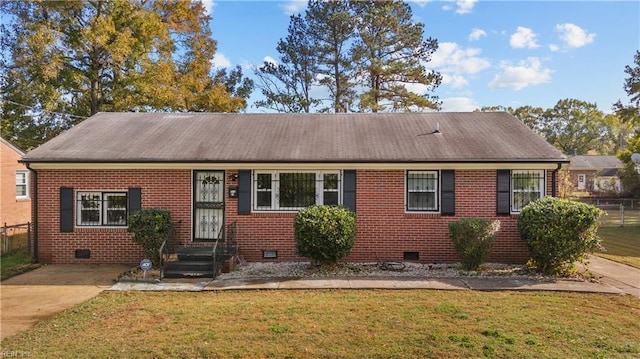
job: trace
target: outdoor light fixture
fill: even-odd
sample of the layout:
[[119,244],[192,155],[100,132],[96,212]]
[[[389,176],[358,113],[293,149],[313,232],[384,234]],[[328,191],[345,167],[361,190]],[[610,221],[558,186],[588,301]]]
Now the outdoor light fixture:
[[236,174],[231,174],[230,176],[229,174],[229,179],[232,181],[237,181],[238,179],[238,175]]

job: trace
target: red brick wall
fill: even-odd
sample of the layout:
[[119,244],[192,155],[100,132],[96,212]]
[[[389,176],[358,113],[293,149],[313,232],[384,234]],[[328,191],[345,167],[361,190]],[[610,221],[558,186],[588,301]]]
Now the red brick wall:
[[[496,170],[459,170],[455,172],[456,216],[448,217],[437,214],[406,213],[404,195],[405,171],[357,171],[357,235],[355,247],[347,260],[355,261],[402,260],[404,251],[419,252],[420,262],[459,262],[448,235],[447,223],[461,218],[473,216],[500,219],[502,228],[488,260],[511,263],[521,263],[528,259],[527,248],[517,235],[516,216],[496,216]],[[46,263],[138,263],[142,256],[142,251],[131,239],[125,228],[76,228],[73,233],[59,233],[59,188],[63,186],[81,190],[125,191],[130,187],[141,187],[143,208],[165,208],[171,211],[173,219],[178,222],[177,239],[179,243],[190,245],[192,228],[191,192],[192,172],[188,170],[103,170],[80,171],[72,170],[40,170],[38,174],[38,237],[39,261]],[[247,261],[262,261],[262,250],[278,250],[278,261],[305,260],[296,256],[293,235],[293,213],[255,213],[248,215],[237,215],[237,198],[227,198],[225,207],[226,223],[237,222],[237,239],[241,253]],[[91,259],[74,259],[76,249],[91,249]],[[238,186],[237,182],[228,179],[238,171],[227,170],[225,177],[227,187]],[[550,171],[547,180],[550,195]]]
[[[465,217],[483,217],[501,220],[501,230],[488,260],[511,263],[522,263],[529,257],[527,248],[519,238],[516,216],[496,216],[496,170],[484,171],[456,171],[456,216],[448,217],[437,214],[406,213],[404,195],[405,171],[357,171],[357,236],[354,248],[347,261],[373,261],[377,258],[387,260],[402,260],[404,251],[419,252],[420,262],[455,262],[459,261],[449,238],[447,223]],[[262,250],[278,250],[278,260],[303,260],[295,256],[295,244],[293,238],[293,213],[263,213],[247,215],[237,215],[237,201],[231,198],[227,203],[227,223],[238,221],[238,237],[241,253],[248,261],[257,261],[262,259]]]
[[[59,229],[60,210],[59,187],[73,187],[75,191],[91,190],[110,191],[125,191],[130,187],[142,187],[142,208],[165,208],[170,210],[174,221],[180,222],[177,227],[178,237],[183,241],[191,236],[191,170],[167,170],[163,171],[145,170],[40,170],[38,174],[38,260],[43,263],[138,263],[143,257],[141,248],[131,240],[131,235],[123,228],[75,228],[73,233],[61,233]],[[75,249],[91,249],[91,259],[75,259]]]

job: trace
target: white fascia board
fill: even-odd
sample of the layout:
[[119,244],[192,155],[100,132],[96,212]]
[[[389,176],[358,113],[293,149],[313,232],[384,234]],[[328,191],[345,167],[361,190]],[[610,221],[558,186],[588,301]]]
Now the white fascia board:
[[218,163],[214,162],[206,163],[97,163],[43,163],[35,162],[29,164],[29,168],[36,170],[145,170],[153,169],[162,170],[204,170],[219,169],[242,170],[336,170],[350,169],[361,170],[496,170],[501,169],[520,170],[553,170],[558,168],[558,162],[482,162],[478,163],[468,162],[407,163],[284,163],[279,162],[267,163]]

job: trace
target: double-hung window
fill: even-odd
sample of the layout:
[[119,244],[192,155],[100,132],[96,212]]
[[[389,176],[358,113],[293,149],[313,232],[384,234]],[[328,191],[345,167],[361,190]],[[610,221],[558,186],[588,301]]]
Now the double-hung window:
[[26,170],[17,170],[16,173],[16,198],[19,199],[24,199],[28,198],[28,171]]
[[340,172],[334,171],[255,171],[253,188],[254,210],[261,211],[277,210],[282,211],[293,211],[314,205],[341,205],[341,189]]
[[511,173],[511,212],[519,212],[529,203],[542,198],[545,194],[545,170],[513,170]]
[[406,201],[407,211],[439,211],[439,171],[407,171],[406,196]]
[[77,211],[76,222],[78,226],[127,226],[127,192],[118,192],[78,191],[76,196],[77,204]]

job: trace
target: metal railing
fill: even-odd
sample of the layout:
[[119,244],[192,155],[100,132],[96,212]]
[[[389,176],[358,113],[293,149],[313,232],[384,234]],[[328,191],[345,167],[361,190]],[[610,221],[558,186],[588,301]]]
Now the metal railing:
[[20,250],[31,251],[31,232],[32,224],[28,222],[22,224],[10,225],[4,224],[0,229],[0,234],[2,238],[2,254]]
[[176,223],[171,223],[170,228],[163,241],[158,251],[159,257],[160,264],[159,262],[160,272],[160,279],[164,278],[165,263],[166,264],[170,258],[170,257],[174,252],[174,239],[176,231]]
[[237,222],[233,221],[226,229],[226,236],[224,235],[225,231],[224,225],[220,232],[220,237],[215,243],[212,251],[214,278],[220,273],[223,262],[228,259],[232,258],[238,254],[238,245],[236,241],[237,226]]

